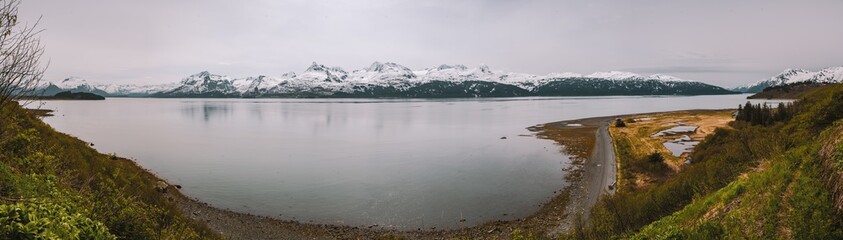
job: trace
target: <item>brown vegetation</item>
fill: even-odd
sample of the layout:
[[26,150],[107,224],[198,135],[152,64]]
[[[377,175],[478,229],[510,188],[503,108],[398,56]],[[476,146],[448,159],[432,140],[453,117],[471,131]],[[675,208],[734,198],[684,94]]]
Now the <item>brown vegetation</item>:
[[[679,157],[675,157],[663,144],[666,141],[677,138],[679,136],[664,136],[652,137],[658,132],[681,124],[688,126],[699,126],[693,133],[688,133],[692,140],[701,141],[707,136],[715,132],[716,128],[729,128],[728,123],[733,120],[732,116],[733,110],[694,110],[690,111],[682,111],[636,115],[625,117],[625,127],[614,126],[609,128],[615,144],[617,162],[630,164],[629,166],[619,167],[619,184],[623,190],[630,190],[639,189],[655,182],[662,181],[664,177],[681,170],[686,158],[690,155],[686,153]],[[664,159],[663,163],[669,168],[670,172],[660,171],[658,165],[654,166],[655,162],[647,161],[648,157],[655,153],[660,154]]]

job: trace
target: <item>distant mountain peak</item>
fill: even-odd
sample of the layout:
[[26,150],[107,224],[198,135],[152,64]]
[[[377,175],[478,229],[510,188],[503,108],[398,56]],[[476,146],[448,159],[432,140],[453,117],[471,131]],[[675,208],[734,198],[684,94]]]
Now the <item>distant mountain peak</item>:
[[800,82],[838,83],[843,82],[843,66],[836,66],[827,68],[814,72],[808,70],[797,68],[789,68],[770,78],[758,81],[758,82],[734,89],[735,91],[746,92],[759,92],[768,87],[783,85]]
[[189,76],[183,79],[183,81],[187,79],[210,79],[216,76],[220,76],[211,73],[208,71],[202,71],[197,73],[196,73]]
[[478,68],[482,73],[491,74],[492,72],[489,67],[488,65],[484,64],[480,64]]
[[381,71],[379,70],[383,69],[384,65],[383,63],[376,61],[372,63],[366,70],[371,71]]
[[805,73],[810,72],[804,69],[798,68],[787,68],[779,74],[778,75],[778,76],[787,75],[791,75],[801,73]]
[[314,61],[305,71],[306,72],[322,72],[326,71],[327,67]]
[[[567,72],[544,75],[497,71],[484,64],[469,68],[461,64],[444,64],[422,70],[415,71],[405,66],[392,62],[376,61],[366,67],[349,72],[339,67],[330,67],[314,61],[303,73],[286,72],[279,77],[261,75],[238,78],[233,78],[204,71],[190,75],[173,84],[140,86],[107,84],[89,85],[83,80],[66,80],[60,89],[88,89],[92,91],[98,90],[119,96],[142,96],[157,93],[153,96],[186,97],[253,97],[270,96],[279,97],[288,96],[295,97],[334,96],[394,97],[455,96],[481,97],[486,96],[552,96],[616,94],[622,95],[639,94],[698,94],[705,93],[720,94],[729,92],[718,87],[660,74],[644,76],[633,73],[620,71],[598,72],[587,75]],[[829,72],[825,75],[834,75],[834,72]],[[582,89],[591,89],[586,92]]]
[[56,85],[61,88],[65,88],[72,89],[79,88],[80,90],[85,89],[92,88],[90,83],[85,79],[80,77],[75,76],[71,76],[71,77],[66,78],[61,81],[57,84]]
[[652,74],[654,75],[650,75],[646,78],[649,79],[655,80],[668,81],[680,82],[689,81],[677,77],[663,74]]
[[318,63],[314,61],[309,68],[306,69],[302,76],[312,81],[335,82],[341,82],[347,78],[348,74],[346,71],[339,67],[328,67],[324,65]]
[[402,65],[395,63],[391,62],[387,62],[383,63],[377,61],[373,63],[369,66],[369,67],[365,69],[366,71],[377,72],[412,72],[412,70]]

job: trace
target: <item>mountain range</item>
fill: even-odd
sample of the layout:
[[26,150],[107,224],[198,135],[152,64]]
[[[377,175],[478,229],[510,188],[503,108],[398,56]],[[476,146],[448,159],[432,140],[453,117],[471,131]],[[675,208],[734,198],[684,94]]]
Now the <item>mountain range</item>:
[[178,98],[201,97],[236,98],[288,97],[403,98],[478,97],[557,96],[652,95],[689,95],[730,94],[734,92],[712,85],[660,74],[646,76],[633,73],[616,71],[595,73],[586,75],[574,73],[555,73],[543,75],[495,71],[484,65],[472,68],[461,65],[442,65],[422,70],[414,70],[398,64],[376,62],[365,68],[349,72],[339,67],[330,67],[314,62],[301,74],[290,72],[277,77],[265,76],[234,78],[205,71],[186,77],[177,83],[154,85],[104,84],[90,83],[81,78],[71,77],[57,83],[45,83],[41,87],[45,95],[63,91],[89,92],[106,96],[149,97],[169,97]]
[[760,92],[766,88],[770,87],[779,86],[796,83],[839,83],[843,82],[843,66],[832,67],[813,72],[802,69],[787,69],[779,74],[767,79],[762,80],[758,82],[744,86],[732,89],[734,91],[748,93],[755,93]]

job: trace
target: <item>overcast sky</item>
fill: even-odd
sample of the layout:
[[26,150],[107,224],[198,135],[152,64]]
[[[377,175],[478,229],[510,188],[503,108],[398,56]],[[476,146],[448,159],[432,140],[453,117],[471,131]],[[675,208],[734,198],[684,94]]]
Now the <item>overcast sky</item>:
[[781,72],[785,68],[817,69],[843,65],[843,1],[501,1],[398,1],[390,0],[319,1],[307,0],[281,1],[188,1],[166,0],[134,1],[65,1],[23,0],[20,11],[21,18],[31,23],[40,16],[47,59],[51,62],[47,74],[50,81],[76,76],[103,83],[152,83],[175,82],[188,75],[205,70],[235,77],[259,75],[277,76],[290,71],[300,73],[314,61],[351,70],[366,67],[374,61],[392,61],[417,70],[442,64],[489,65],[492,69],[539,74],[562,72],[592,73],[598,71],[621,70],[644,74],[661,73],[728,87],[754,82]]

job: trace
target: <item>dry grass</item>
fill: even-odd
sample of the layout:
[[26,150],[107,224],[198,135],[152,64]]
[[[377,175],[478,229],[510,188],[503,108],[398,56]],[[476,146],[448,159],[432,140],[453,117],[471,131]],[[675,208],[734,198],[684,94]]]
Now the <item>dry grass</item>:
[[[684,160],[688,152],[677,158],[662,144],[666,141],[677,138],[679,136],[670,136],[652,137],[652,135],[660,131],[674,127],[679,123],[686,126],[698,126],[697,130],[689,135],[693,141],[701,141],[707,136],[713,133],[716,128],[729,128],[728,123],[733,120],[732,116],[733,110],[692,110],[690,111],[682,111],[646,114],[636,115],[624,118],[626,126],[621,128],[610,126],[609,130],[616,145],[618,140],[627,140],[630,144],[629,154],[618,153],[616,157],[620,163],[621,158],[632,158],[625,162],[631,162],[632,159],[639,159],[655,152],[661,153],[665,158],[665,163],[674,173],[680,171],[684,164]],[[629,172],[630,177],[635,175],[635,179],[631,181],[636,189],[646,186],[650,183],[658,180],[658,176],[637,172]],[[628,168],[619,168],[619,172],[626,171],[632,171]],[[648,119],[640,121],[629,121],[633,119]]]

